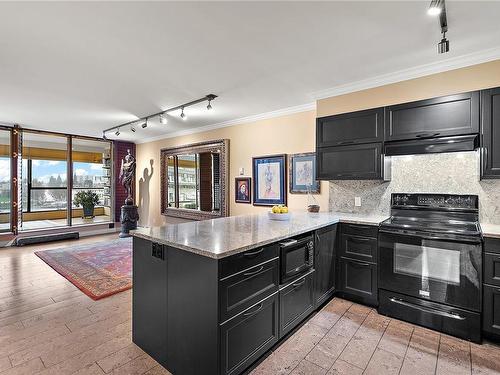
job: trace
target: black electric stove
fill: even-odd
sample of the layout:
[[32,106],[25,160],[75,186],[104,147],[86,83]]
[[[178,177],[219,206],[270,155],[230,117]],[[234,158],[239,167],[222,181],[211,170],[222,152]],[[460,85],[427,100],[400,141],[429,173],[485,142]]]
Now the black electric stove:
[[379,312],[444,332],[449,334],[479,342],[481,338],[481,330],[482,240],[479,219],[478,197],[473,195],[425,194],[409,194],[400,193],[391,195],[391,217],[381,224],[379,230]]

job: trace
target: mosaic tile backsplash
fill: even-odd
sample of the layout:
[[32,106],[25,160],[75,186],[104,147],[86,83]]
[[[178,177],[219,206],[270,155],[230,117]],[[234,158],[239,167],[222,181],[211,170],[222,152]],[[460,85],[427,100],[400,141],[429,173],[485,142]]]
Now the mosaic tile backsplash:
[[[408,193],[437,193],[460,194],[474,194],[479,195],[481,223],[500,224],[500,180],[486,180],[480,181],[480,164],[478,151],[469,152],[417,155],[392,157],[392,178],[390,182],[372,181],[330,181],[330,190],[329,207],[331,211],[379,215],[390,215],[390,199],[391,193],[403,192]],[[361,207],[354,207],[354,197],[361,197]]]

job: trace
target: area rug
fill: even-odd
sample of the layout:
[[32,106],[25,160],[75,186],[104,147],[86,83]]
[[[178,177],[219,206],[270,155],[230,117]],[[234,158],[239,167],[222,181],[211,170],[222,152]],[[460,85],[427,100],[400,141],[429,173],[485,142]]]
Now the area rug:
[[55,249],[35,252],[35,254],[91,298],[97,300],[130,289],[132,285],[132,242],[131,238],[113,240]]

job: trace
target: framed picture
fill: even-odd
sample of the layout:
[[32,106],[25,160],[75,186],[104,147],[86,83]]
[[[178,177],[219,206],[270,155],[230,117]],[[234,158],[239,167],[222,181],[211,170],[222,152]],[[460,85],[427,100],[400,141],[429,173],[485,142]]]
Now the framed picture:
[[281,204],[285,205],[287,200],[286,177],[286,154],[281,155],[277,155],[258,157],[253,157],[253,177],[254,205],[271,206]]
[[238,177],[236,178],[235,179],[235,202],[238,203],[251,203],[251,178],[249,177]]
[[320,193],[320,182],[316,180],[316,154],[312,152],[310,153],[294,154],[290,155],[289,184],[290,193],[297,194],[304,194],[308,192],[313,193]]

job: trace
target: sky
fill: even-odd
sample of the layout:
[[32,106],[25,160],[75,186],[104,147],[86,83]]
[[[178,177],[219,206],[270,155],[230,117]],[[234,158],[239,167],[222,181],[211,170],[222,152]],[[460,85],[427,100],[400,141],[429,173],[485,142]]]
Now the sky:
[[[66,161],[49,161],[33,160],[33,168],[32,166],[33,179],[38,179],[39,181],[48,182],[52,175],[56,179],[59,175],[63,181],[66,179]],[[75,162],[73,167],[76,176],[102,175],[102,164],[95,164]]]

